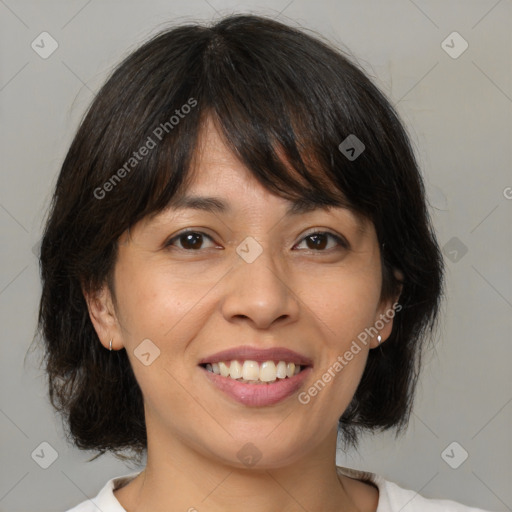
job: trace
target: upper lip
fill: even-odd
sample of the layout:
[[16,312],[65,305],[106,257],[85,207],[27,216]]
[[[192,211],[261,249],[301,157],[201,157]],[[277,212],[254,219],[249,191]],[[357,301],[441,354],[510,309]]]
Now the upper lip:
[[297,365],[306,366],[312,366],[312,359],[284,347],[274,347],[263,349],[244,345],[224,350],[208,356],[200,360],[198,364],[217,363],[221,361],[231,361],[236,360],[240,361],[251,360],[261,363],[267,361],[280,361],[291,362]]

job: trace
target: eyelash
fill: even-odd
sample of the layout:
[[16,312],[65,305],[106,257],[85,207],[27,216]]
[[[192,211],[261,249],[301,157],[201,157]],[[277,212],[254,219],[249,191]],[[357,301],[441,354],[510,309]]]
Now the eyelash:
[[[344,249],[349,249],[350,246],[346,240],[338,235],[328,231],[314,231],[304,236],[299,243],[300,244],[306,239],[315,235],[326,235],[332,238]],[[178,240],[182,237],[189,234],[198,234],[203,236],[213,241],[212,237],[203,232],[199,231],[192,230],[188,230],[180,233],[176,235],[170,239],[165,243],[165,248],[172,248],[174,240]],[[330,252],[332,248],[330,249],[325,249],[321,250],[309,249],[307,250],[314,252]],[[198,252],[202,249],[195,250],[191,249],[186,249],[178,247],[178,249],[183,251],[190,252]]]

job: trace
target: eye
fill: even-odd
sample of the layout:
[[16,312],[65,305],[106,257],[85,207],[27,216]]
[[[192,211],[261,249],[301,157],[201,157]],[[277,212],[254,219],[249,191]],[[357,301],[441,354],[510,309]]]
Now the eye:
[[[349,245],[347,241],[341,237],[329,232],[320,231],[311,233],[304,237],[302,243],[306,242],[308,249],[316,251],[323,252],[328,244],[327,240],[330,238],[335,241],[337,245],[343,248],[348,249]],[[310,243],[307,242],[309,239]]]
[[167,247],[176,245],[173,242],[178,241],[182,246],[177,248],[189,251],[196,251],[202,248],[204,238],[211,240],[213,239],[210,236],[202,232],[189,230],[181,233],[166,242],[165,246]]
[[[204,248],[202,246],[205,238],[206,239],[213,241],[211,237],[203,232],[190,230],[178,234],[165,243],[166,248],[176,246],[176,242],[180,242],[178,248],[188,251],[197,251]],[[335,242],[335,245],[341,246],[343,248],[348,249],[349,245],[347,241],[341,237],[333,233],[322,231],[318,231],[309,234],[303,238],[301,244],[306,242],[307,246],[307,249],[319,252],[324,252],[328,243],[329,238]],[[332,249],[332,248],[327,248],[327,250]]]

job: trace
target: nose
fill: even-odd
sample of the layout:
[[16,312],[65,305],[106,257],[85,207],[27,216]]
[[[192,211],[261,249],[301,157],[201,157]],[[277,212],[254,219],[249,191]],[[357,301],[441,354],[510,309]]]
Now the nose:
[[225,297],[222,307],[224,317],[230,322],[243,320],[251,322],[254,328],[261,329],[267,329],[274,323],[278,322],[282,325],[293,322],[297,320],[300,306],[291,278],[290,273],[283,270],[285,266],[276,264],[269,250],[264,250],[251,264],[240,258],[229,274]]

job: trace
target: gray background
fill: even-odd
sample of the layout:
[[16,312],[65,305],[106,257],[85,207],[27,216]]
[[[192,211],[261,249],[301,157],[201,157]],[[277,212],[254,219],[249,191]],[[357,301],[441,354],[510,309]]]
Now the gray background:
[[[511,36],[512,6],[511,0],[451,1],[330,1],[282,0],[237,2],[233,0],[120,1],[80,0],[54,1],[0,0],[1,63],[0,68],[1,163],[0,218],[1,245],[0,280],[1,360],[0,385],[0,511],[61,511],[95,495],[109,478],[135,470],[108,456],[87,464],[92,454],[81,452],[66,443],[59,417],[53,413],[46,396],[46,381],[33,354],[23,363],[34,333],[40,287],[35,253],[52,187],[81,116],[113,65],[149,36],[170,23],[210,19],[233,12],[263,13],[319,32],[339,46],[346,45],[390,97],[408,127],[424,173],[433,219],[447,261],[447,294],[437,339],[437,351],[426,359],[409,431],[397,442],[391,433],[364,439],[360,455],[338,453],[338,463],[375,472],[428,497],[447,498],[498,511],[512,510],[511,469],[512,452],[511,441],[512,391],[510,370],[512,318],[511,254],[512,234],[511,114],[512,110]],[[60,46],[45,60],[30,47],[43,30],[49,32]],[[467,51],[452,59],[441,43],[455,30],[469,43]],[[59,457],[45,470],[31,456],[42,442],[49,442]],[[452,52],[461,50],[461,40],[448,40]],[[470,455],[456,470],[450,467],[461,460],[462,449]],[[459,443],[446,457],[444,450],[453,442]]]

